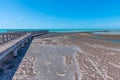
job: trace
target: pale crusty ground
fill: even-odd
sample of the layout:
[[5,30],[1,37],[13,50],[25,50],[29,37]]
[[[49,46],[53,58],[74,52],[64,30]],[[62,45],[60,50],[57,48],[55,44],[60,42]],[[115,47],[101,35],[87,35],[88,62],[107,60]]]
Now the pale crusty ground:
[[[110,36],[104,35],[106,36],[100,35],[94,35],[87,33],[76,33],[58,34],[53,33],[45,35],[38,37],[36,37],[33,41],[30,48],[26,54],[16,73],[13,78],[13,80],[120,80],[120,43],[118,42],[113,42],[111,41],[115,39],[120,40],[120,38],[117,34],[117,36]],[[95,36],[103,37],[106,39],[99,39]],[[40,51],[40,52],[37,51],[41,50]],[[109,41],[108,39],[109,37]]]

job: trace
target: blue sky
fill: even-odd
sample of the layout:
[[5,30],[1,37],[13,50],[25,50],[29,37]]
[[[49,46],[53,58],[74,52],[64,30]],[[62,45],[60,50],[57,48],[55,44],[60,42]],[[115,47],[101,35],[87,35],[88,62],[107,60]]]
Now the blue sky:
[[47,28],[52,29],[120,29],[120,0],[0,0],[0,29],[24,29],[49,29]]

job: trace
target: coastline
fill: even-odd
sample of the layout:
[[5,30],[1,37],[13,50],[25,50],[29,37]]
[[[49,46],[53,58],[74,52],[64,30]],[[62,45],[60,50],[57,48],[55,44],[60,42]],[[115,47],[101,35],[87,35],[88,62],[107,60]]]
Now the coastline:
[[87,32],[91,33],[98,32],[99,33],[100,31],[100,33],[104,32],[102,33],[107,32],[120,32],[120,30],[118,29],[0,29],[0,33],[5,32],[5,33],[8,32],[12,32],[13,30],[13,32],[26,31],[26,32],[37,31],[48,30],[50,32],[63,33],[69,33],[74,32],[72,33],[77,32],[81,32],[82,33]]

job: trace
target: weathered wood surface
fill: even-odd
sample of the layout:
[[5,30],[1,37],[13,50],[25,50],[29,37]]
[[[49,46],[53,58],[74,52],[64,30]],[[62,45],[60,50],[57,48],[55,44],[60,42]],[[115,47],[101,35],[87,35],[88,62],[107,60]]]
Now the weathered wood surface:
[[16,48],[20,46],[18,45],[22,45],[21,44],[25,39],[26,38],[27,38],[32,34],[30,33],[27,34],[18,38],[5,43],[0,45],[0,59],[4,58],[2,57],[4,56],[8,54],[8,53],[12,51]]
[[40,36],[41,35],[49,33],[49,31],[47,30],[42,30],[44,31],[40,31],[30,32],[32,33],[32,37]]
[[[2,41],[0,42],[5,44],[1,44],[0,47],[0,54],[14,45],[18,46],[19,45],[21,44],[18,44],[19,42],[24,40],[26,38],[31,38],[35,36],[45,34],[49,32],[46,30],[45,31],[33,32],[25,33],[27,32],[22,32],[8,33],[2,33],[0,34],[0,38]],[[8,43],[3,43],[6,42]],[[14,39],[14,40],[13,41],[13,39]],[[11,41],[10,42],[10,40],[11,40]]]
[[26,34],[26,32],[12,32],[8,33],[0,33],[0,43],[3,43],[14,39],[22,36]]
[[[6,75],[10,73],[6,71],[11,71],[7,69],[9,68],[8,67],[12,66],[13,67],[17,66],[12,64],[14,63],[10,64],[12,63],[10,63],[6,65],[3,64],[5,60],[8,62],[9,62],[8,56],[11,55],[12,56],[16,56],[11,58],[14,58],[20,56],[18,55],[19,51],[20,50],[26,46],[27,45],[29,45],[24,43],[28,42],[27,43],[31,41],[33,37],[37,36],[38,35],[42,35],[47,33],[49,32],[44,31],[41,31],[37,32],[30,32],[24,33],[22,32],[18,33],[20,32],[10,33],[4,33],[0,34],[0,42],[1,40],[0,49],[0,62],[1,60],[0,65],[0,70],[3,70],[3,72],[4,73],[0,74],[0,80],[10,80],[8,79],[9,76],[10,79],[11,80],[10,76],[10,75],[8,76]],[[10,74],[12,74],[11,72]],[[5,79],[4,78],[5,76]]]

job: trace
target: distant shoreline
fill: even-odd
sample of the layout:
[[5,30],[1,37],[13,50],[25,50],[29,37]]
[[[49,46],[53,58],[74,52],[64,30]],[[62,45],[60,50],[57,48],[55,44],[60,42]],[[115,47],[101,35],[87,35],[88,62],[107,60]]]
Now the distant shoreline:
[[[48,29],[49,32],[56,33],[87,33],[96,34],[100,34],[105,35],[103,34],[107,35],[105,34],[112,35],[120,35],[120,30],[105,30],[99,29],[101,30],[95,29]],[[0,33],[5,33],[14,31],[18,32],[19,31],[24,31],[28,32],[37,31],[48,30],[46,29],[0,29]]]

